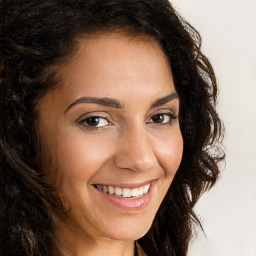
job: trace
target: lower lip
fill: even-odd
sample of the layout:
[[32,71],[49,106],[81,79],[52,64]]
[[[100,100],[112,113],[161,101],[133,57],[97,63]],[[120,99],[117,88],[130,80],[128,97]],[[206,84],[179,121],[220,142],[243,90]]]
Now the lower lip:
[[119,197],[112,195],[108,194],[104,192],[99,189],[95,188],[98,193],[105,199],[113,205],[123,210],[130,211],[135,211],[140,210],[146,207],[149,203],[152,197],[153,189],[153,185],[152,182],[149,190],[147,194],[145,194],[139,198],[125,198]]

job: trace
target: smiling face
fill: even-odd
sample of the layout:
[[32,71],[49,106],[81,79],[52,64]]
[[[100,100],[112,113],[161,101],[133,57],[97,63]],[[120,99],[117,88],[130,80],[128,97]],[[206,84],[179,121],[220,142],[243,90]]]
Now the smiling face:
[[[66,62],[59,71],[60,79],[60,86],[46,94],[40,102],[39,111],[39,133],[44,149],[42,162],[51,173],[51,177],[58,186],[61,198],[73,224],[68,228],[74,236],[93,238],[102,237],[120,240],[134,240],[144,235],[150,227],[157,211],[172,181],[181,161],[183,149],[183,141],[178,121],[179,105],[179,99],[176,93],[169,64],[160,47],[153,39],[137,38],[130,39],[117,34],[106,34],[97,37],[81,39],[79,43],[79,49],[71,60]],[[59,227],[64,231],[66,223],[60,222]]]

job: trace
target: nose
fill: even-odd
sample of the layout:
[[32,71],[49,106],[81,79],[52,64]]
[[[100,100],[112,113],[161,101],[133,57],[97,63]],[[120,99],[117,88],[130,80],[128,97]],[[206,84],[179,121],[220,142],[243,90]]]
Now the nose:
[[146,171],[152,169],[157,161],[154,151],[154,144],[150,141],[150,137],[144,127],[137,127],[139,126],[129,129],[122,133],[118,139],[118,144],[116,152],[114,159],[115,164],[118,168],[134,170],[135,171]]

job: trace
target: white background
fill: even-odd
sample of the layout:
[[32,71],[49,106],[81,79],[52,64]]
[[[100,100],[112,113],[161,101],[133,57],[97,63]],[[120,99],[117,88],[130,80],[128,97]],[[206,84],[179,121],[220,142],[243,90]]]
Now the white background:
[[226,165],[216,186],[202,197],[195,208],[202,221],[206,237],[201,231],[190,243],[189,256],[256,256],[256,137],[255,133],[256,121],[256,0],[170,0],[182,15],[187,20],[202,34],[202,50],[209,58],[215,70],[220,88],[218,111],[225,124],[226,134],[224,142],[226,150]]

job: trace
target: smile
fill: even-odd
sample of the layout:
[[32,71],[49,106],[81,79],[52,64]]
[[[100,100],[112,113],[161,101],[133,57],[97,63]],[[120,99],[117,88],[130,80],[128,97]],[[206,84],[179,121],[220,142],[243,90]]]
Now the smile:
[[136,184],[135,183],[131,184],[116,185],[112,184],[111,185],[95,184],[93,186],[98,195],[103,199],[103,203],[109,204],[109,203],[113,206],[125,211],[136,211],[141,210],[148,206],[152,198],[154,193],[154,189],[157,179],[153,180],[144,183]]
[[148,193],[148,192],[150,188],[150,183],[143,186],[136,188],[125,188],[115,187],[108,185],[109,186],[103,185],[95,185],[96,188],[107,194],[112,195],[123,198],[139,198]]

